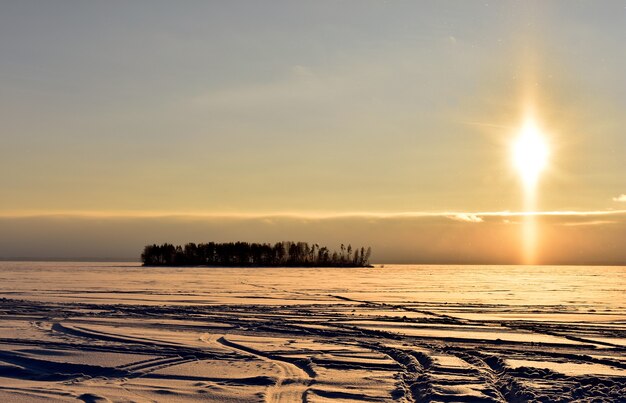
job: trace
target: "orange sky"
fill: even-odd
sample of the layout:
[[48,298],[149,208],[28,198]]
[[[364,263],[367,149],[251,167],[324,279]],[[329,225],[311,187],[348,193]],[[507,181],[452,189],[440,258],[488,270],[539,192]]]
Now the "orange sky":
[[[333,244],[341,242],[372,244],[378,261],[463,262],[524,262],[523,217],[476,213],[509,211],[584,212],[538,216],[531,246],[538,262],[626,262],[617,245],[626,245],[622,210],[626,209],[626,114],[626,63],[623,40],[626,35],[626,16],[622,2],[389,2],[369,1],[250,3],[243,7],[235,2],[199,2],[183,8],[166,1],[79,4],[14,2],[0,3],[0,185],[0,257],[135,257],[143,243],[157,241],[255,240],[272,241],[291,239]],[[531,204],[510,152],[530,110],[550,151],[547,164],[538,177]]]
[[[142,248],[147,243],[173,242],[177,243],[238,240],[262,242],[275,242],[283,240],[301,240],[323,244],[336,248],[342,243],[372,246],[374,251],[372,261],[380,263],[468,263],[516,264],[524,262],[521,235],[524,216],[501,213],[450,213],[446,214],[360,215],[326,217],[314,216],[206,216],[100,217],[56,215],[14,218],[0,217],[0,258],[69,258],[78,259],[109,258],[136,261]],[[626,210],[586,214],[564,213],[550,213],[537,217],[539,233],[539,244],[536,264],[626,264]]]

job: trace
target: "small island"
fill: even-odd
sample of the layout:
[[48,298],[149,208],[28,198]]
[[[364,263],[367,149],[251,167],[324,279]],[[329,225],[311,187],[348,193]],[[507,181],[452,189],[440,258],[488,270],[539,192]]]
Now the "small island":
[[198,244],[188,243],[183,246],[166,243],[159,245],[155,244],[145,246],[141,258],[143,266],[202,266],[225,267],[370,267],[369,260],[371,253],[371,247],[353,248],[342,244],[339,251],[332,251],[327,247],[316,244],[310,245],[306,242],[293,242],[285,241],[273,244],[263,243],[234,242],[222,243],[211,242]]

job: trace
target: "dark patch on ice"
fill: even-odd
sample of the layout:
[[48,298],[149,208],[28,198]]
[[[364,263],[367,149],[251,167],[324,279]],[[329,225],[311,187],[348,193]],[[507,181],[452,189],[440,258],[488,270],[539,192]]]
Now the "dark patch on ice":
[[105,397],[91,393],[85,393],[77,397],[78,400],[81,400],[86,403],[97,403],[110,402],[110,400]]

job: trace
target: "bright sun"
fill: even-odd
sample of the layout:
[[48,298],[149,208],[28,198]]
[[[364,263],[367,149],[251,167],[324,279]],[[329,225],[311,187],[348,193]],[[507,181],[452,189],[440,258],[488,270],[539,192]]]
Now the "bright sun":
[[527,119],[520,131],[519,136],[515,141],[513,148],[513,155],[514,163],[520,174],[525,185],[530,186],[534,185],[537,181],[540,173],[546,167],[549,152],[547,144],[540,131],[532,119]]

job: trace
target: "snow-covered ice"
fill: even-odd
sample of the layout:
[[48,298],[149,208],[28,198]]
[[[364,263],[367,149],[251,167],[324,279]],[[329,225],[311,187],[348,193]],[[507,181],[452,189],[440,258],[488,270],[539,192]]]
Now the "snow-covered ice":
[[424,266],[387,266],[366,269],[306,268],[145,268],[133,263],[80,263],[0,262],[0,402],[76,401],[95,402],[120,401],[222,401],[313,402],[336,401],[474,402],[535,401],[618,401],[626,395],[626,267]]

